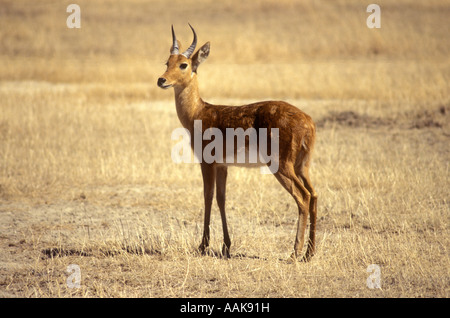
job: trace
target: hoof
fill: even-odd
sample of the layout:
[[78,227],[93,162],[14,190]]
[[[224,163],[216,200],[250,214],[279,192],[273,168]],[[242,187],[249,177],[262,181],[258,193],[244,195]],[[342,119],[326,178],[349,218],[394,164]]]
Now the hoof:
[[222,257],[223,257],[227,259],[231,258],[230,254],[229,249],[226,245],[223,245],[222,252]]
[[309,262],[314,255],[314,252],[310,252],[308,250],[305,255],[302,257],[301,261],[304,262]]
[[292,263],[296,263],[297,261],[297,256],[294,254],[296,253],[292,253],[286,261],[290,264]]
[[303,257],[299,257],[294,254],[296,253],[292,253],[288,259],[287,260],[288,263],[303,262],[309,262],[311,259],[313,255],[309,254],[304,255]]
[[198,248],[198,252],[202,255],[206,255],[207,253],[207,251],[208,247],[203,245],[202,243]]

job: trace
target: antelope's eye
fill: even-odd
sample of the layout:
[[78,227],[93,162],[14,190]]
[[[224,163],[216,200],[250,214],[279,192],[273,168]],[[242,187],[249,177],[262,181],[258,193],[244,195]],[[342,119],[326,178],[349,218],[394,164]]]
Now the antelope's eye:
[[188,64],[187,63],[183,63],[180,65],[180,69],[185,70],[188,66]]

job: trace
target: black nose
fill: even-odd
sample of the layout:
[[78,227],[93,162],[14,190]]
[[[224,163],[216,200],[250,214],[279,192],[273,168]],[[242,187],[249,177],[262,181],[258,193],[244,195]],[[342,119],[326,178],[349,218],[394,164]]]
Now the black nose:
[[164,78],[159,78],[157,83],[159,87],[160,86],[161,87],[166,81],[166,79]]

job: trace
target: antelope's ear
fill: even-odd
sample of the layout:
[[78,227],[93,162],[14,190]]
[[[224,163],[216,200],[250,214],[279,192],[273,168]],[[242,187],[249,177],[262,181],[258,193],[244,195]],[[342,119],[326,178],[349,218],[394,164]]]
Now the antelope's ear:
[[192,70],[193,72],[197,72],[197,69],[200,64],[204,61],[206,60],[209,55],[210,51],[210,42],[206,42],[193,56],[192,59]]

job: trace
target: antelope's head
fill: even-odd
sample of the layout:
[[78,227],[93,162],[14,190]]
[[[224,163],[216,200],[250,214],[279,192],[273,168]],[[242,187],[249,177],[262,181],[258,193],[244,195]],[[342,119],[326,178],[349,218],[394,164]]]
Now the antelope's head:
[[157,84],[160,88],[166,89],[171,87],[175,87],[179,86],[184,87],[188,86],[190,82],[196,75],[198,66],[208,57],[210,49],[210,42],[205,43],[194,55],[195,48],[197,43],[197,37],[195,31],[191,25],[189,24],[194,36],[193,42],[192,43],[187,50],[180,54],[181,44],[176,38],[172,24],[172,37],[173,43],[170,49],[170,56],[166,64],[167,68],[166,72],[158,79]]

